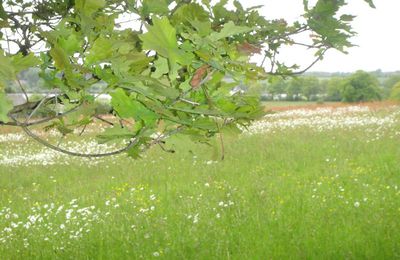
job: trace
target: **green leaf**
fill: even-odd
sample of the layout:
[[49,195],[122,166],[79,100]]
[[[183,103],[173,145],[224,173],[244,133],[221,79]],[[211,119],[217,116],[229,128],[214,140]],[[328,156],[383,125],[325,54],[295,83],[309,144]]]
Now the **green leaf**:
[[212,33],[209,37],[209,39],[213,41],[217,41],[221,39],[239,34],[250,32],[254,29],[246,26],[237,26],[231,21],[227,22],[229,23],[224,24],[224,26],[220,32],[216,32]]
[[142,104],[136,100],[133,100],[129,97],[126,94],[122,89],[118,88],[114,93],[111,93],[111,104],[120,117],[125,118],[132,118],[136,120],[143,120],[146,125],[151,125],[158,119],[157,115],[148,109]]
[[168,5],[167,1],[163,0],[143,0],[142,5],[142,15],[147,16],[151,13],[160,14],[165,14],[169,12]]
[[189,4],[185,4],[180,6],[174,13],[171,19],[171,21],[174,25],[178,25],[183,23],[186,24],[190,24],[187,22],[198,21],[204,22],[209,20],[209,15],[204,9],[202,6],[196,3],[191,3]]
[[208,36],[212,31],[211,26],[211,22],[207,21],[203,22],[196,20],[192,21],[190,21],[191,25],[195,28],[199,35],[202,37]]
[[152,73],[152,77],[156,78],[160,78],[163,75],[168,73],[169,71],[168,60],[162,57],[159,57],[154,63],[155,68],[156,68],[155,72]]
[[88,56],[87,54],[86,62],[89,64],[93,64],[100,61],[103,61],[112,57],[113,49],[113,40],[103,37],[99,37],[94,43],[92,47],[91,47]]
[[370,6],[372,8],[376,8],[375,4],[374,6],[373,0],[365,0]]
[[72,65],[71,64],[67,54],[66,53],[59,45],[54,45],[52,49],[51,49],[49,53],[53,59],[56,68],[62,71],[64,71],[64,75],[68,82],[70,87],[77,89],[79,88],[80,84],[85,84],[86,82],[87,81],[83,81],[79,82],[79,78],[82,74],[73,73]]
[[9,122],[8,112],[13,108],[12,102],[9,100],[7,98],[5,94],[6,93],[0,92],[0,121],[5,122],[5,123]]
[[141,157],[140,155],[141,151],[140,146],[142,142],[139,142],[139,143],[127,151],[128,156],[134,159],[140,159]]
[[124,88],[131,89],[134,91],[146,96],[151,99],[155,99],[157,94],[165,98],[175,99],[179,96],[179,92],[177,89],[169,87],[168,85],[165,85],[158,80],[154,78],[146,76],[136,75],[138,76],[132,76],[124,78],[125,79],[119,83],[124,84]]
[[3,51],[1,49],[0,51],[0,90],[4,88],[9,80],[11,80],[15,78],[15,74],[16,74],[12,64],[12,60],[7,56],[5,56]]
[[143,48],[149,50],[154,50],[160,55],[166,58],[170,59],[171,64],[169,65],[174,66],[175,61],[183,65],[189,65],[192,61],[195,56],[191,53],[185,52],[179,48],[176,36],[176,31],[174,27],[173,28],[168,19],[169,18],[164,17],[160,19],[156,18],[153,19],[154,26],[148,26],[148,32],[144,34],[139,36],[143,43]]
[[59,70],[70,69],[70,65],[71,66],[67,56],[65,52],[62,48],[57,45],[56,45],[50,50],[50,54],[53,59],[55,63],[56,68],[61,69]]
[[209,118],[200,118],[193,122],[193,127],[205,130],[213,131],[217,131],[218,129],[216,122]]
[[131,100],[122,89],[118,88],[114,92],[110,94],[112,98],[111,100],[111,104],[120,117],[125,118],[132,118],[136,117],[135,108],[135,107]]
[[7,17],[6,13],[3,7],[3,0],[0,0],[0,18],[4,19],[8,18]]
[[0,90],[5,87],[8,82],[16,79],[17,74],[26,69],[36,66],[40,63],[40,60],[31,53],[29,55],[25,56],[19,53],[19,54],[12,56],[5,56],[3,51],[0,49]]
[[135,110],[136,114],[135,120],[143,120],[146,126],[150,126],[154,125],[157,119],[159,118],[158,115],[153,112],[145,107],[143,104],[137,101],[133,101],[133,105],[135,106]]
[[237,109],[237,105],[229,100],[225,98],[225,99],[223,98],[217,101],[217,103],[218,107],[223,111],[227,113],[229,113],[233,112]]
[[356,16],[344,14],[344,16],[343,14],[340,18],[340,20],[348,22],[353,21]]
[[76,9],[83,13],[83,14],[87,16],[91,16],[93,13],[102,8],[106,5],[106,1],[104,0],[75,0],[75,5]]
[[40,59],[38,58],[32,53],[26,56],[24,56],[20,53],[12,57],[12,61],[16,74],[18,74],[20,72],[36,66],[40,64]]
[[59,39],[59,43],[60,47],[64,49],[67,54],[70,55],[78,51],[80,51],[81,43],[81,42],[78,36],[74,33],[72,33],[66,38],[61,38]]
[[116,75],[124,76],[133,75],[131,74],[139,75],[146,69],[148,68],[149,64],[152,59],[148,57],[143,53],[141,52],[132,51],[128,54],[124,55],[118,55],[112,58],[111,61],[113,65],[113,70]]
[[106,1],[104,0],[85,0],[85,9],[87,9],[89,11],[97,11],[97,10],[102,8],[106,5]]
[[226,134],[232,136],[237,136],[241,134],[242,132],[238,127],[236,124],[229,124],[221,128],[221,132],[224,134]]
[[139,36],[143,43],[143,48],[157,51],[161,55],[168,58],[173,55],[174,52],[178,50],[178,45],[176,37],[176,31],[174,27],[172,27],[167,17],[160,18],[162,19],[154,18],[154,25],[148,27],[148,32],[143,35]]

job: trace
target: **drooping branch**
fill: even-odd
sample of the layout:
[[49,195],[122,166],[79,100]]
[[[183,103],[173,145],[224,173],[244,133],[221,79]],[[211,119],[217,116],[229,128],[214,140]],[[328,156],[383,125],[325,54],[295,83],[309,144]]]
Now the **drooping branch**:
[[[70,151],[59,147],[50,143],[34,133],[26,126],[22,125],[17,119],[12,116],[10,117],[13,119],[17,126],[21,127],[22,130],[30,137],[39,143],[50,149],[54,150],[58,152],[66,154],[72,156],[86,158],[98,158],[111,156],[120,154],[126,152],[132,148],[139,142],[139,138],[134,136],[133,140],[129,141],[128,145],[123,148],[110,152],[102,153],[98,153],[88,154]],[[139,132],[138,137],[140,134]]]
[[[165,124],[169,127],[188,128],[193,135],[202,136],[205,140],[222,132],[228,121],[234,124],[247,124],[261,116],[262,109],[259,100],[252,95],[252,91],[232,95],[232,90],[242,83],[251,86],[258,80],[265,80],[271,75],[293,76],[306,72],[322,59],[328,49],[344,50],[351,45],[349,39],[354,33],[350,27],[351,16],[339,16],[338,10],[345,5],[345,1],[333,1],[319,0],[312,7],[304,0],[305,8],[303,18],[291,25],[284,20],[268,20],[260,14],[258,8],[243,8],[238,0],[232,8],[228,8],[225,1],[216,2],[187,0],[179,1],[129,1],[121,0],[93,1],[49,0],[22,1],[10,0],[6,3],[0,0],[0,26],[3,33],[0,41],[18,47],[20,52],[14,56],[12,46],[0,51],[0,62],[6,66],[0,66],[0,118],[5,121],[10,118],[11,122],[0,122],[0,124],[20,127],[30,137],[49,148],[74,156],[89,157],[102,157],[159,144],[163,150],[163,139],[170,135],[165,133],[155,138],[151,135]],[[50,143],[28,128],[53,121],[44,129],[57,128],[63,136],[79,132],[81,136],[90,124],[99,121],[111,126],[105,140],[119,140],[123,137],[134,137],[127,146],[111,153],[84,154],[66,150]],[[18,83],[27,100],[26,104],[13,107],[6,98],[4,88],[24,71],[31,68],[40,68],[40,77],[50,89],[57,89],[57,95],[43,98],[40,102],[30,102],[23,84]],[[299,46],[316,51],[317,58],[303,70],[294,65],[290,67],[278,59],[281,48],[292,45]],[[117,120],[108,120],[94,112],[97,97],[92,95],[95,84],[107,85],[101,92],[111,97],[111,109]],[[118,17],[135,15],[140,29],[120,30]],[[67,107],[64,100],[69,100],[69,105],[73,105],[73,100],[78,100],[77,106],[64,113],[58,112],[59,103]],[[263,49],[265,54],[261,67],[250,63],[255,54],[259,54]],[[308,34],[311,43],[296,40],[299,34]],[[50,111],[45,118],[34,116],[41,111]],[[272,69],[268,72],[262,67],[268,60]],[[71,112],[82,112],[76,116],[65,117]],[[224,151],[223,139],[220,134],[221,150]],[[33,46],[39,51],[33,53]],[[134,121],[134,127],[129,126]]]

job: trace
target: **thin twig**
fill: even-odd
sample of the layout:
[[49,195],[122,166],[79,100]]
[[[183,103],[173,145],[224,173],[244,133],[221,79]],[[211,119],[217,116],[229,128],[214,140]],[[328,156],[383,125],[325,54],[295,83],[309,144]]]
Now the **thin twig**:
[[189,100],[188,99],[180,98],[179,100],[183,102],[187,103],[194,106],[199,106],[200,104],[200,103]]
[[223,135],[221,131],[221,129],[217,121],[216,123],[219,135],[221,147],[221,160],[223,161],[225,157],[225,147],[224,142]]
[[159,147],[165,152],[170,153],[175,153],[175,150],[170,149],[166,149],[161,143],[161,142],[162,141],[158,142]]
[[101,116],[96,115],[93,117],[99,120],[112,126],[114,126],[114,123],[111,122],[105,119],[100,117]]
[[29,102],[29,98],[27,93],[25,89],[22,85],[18,77],[17,76],[16,80],[25,97],[26,98],[26,102]]
[[26,124],[39,109],[44,102],[45,102],[48,95],[46,95],[46,97],[42,99],[39,103],[27,118],[26,118],[25,122]]
[[82,129],[80,133],[79,132],[79,136],[82,136],[88,125],[89,124],[85,124]]
[[262,61],[260,65],[260,67],[264,67],[263,66],[266,60],[268,53],[269,52],[265,51],[265,54]]
[[316,63],[323,59],[323,55],[330,49],[328,48],[324,50],[323,50],[319,56],[307,67],[304,69],[300,71],[297,71],[288,73],[270,72],[266,73],[269,75],[286,76],[294,75],[298,75],[303,74],[313,67]]

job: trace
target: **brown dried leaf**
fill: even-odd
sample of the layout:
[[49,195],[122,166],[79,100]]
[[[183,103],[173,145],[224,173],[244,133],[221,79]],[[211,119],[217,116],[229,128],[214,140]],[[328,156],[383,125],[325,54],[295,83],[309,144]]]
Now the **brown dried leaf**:
[[246,43],[239,44],[237,47],[237,49],[238,51],[247,55],[256,54],[260,54],[262,50],[263,49],[255,45],[245,42]]
[[210,66],[208,65],[204,65],[197,69],[193,77],[190,82],[190,85],[195,89],[199,88],[202,81],[204,77],[207,73],[208,69]]

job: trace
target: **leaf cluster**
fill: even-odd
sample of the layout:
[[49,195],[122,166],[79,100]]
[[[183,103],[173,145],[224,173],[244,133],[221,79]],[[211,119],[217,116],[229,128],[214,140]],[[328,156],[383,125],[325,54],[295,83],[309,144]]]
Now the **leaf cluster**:
[[[285,20],[268,20],[259,13],[259,7],[244,8],[238,0],[233,1],[233,8],[228,8],[228,0],[222,0],[214,4],[207,0],[68,0],[34,1],[2,0],[0,4],[0,18],[1,38],[7,47],[0,52],[0,93],[10,81],[18,80],[18,74],[25,69],[35,67],[40,68],[40,76],[48,89],[55,97],[53,102],[38,102],[33,105],[21,107],[18,111],[29,115],[24,124],[15,119],[22,115],[16,114],[4,94],[0,95],[0,121],[25,126],[38,110],[46,106],[49,113],[47,128],[59,129],[63,135],[73,133],[75,128],[85,127],[97,118],[93,94],[89,91],[94,84],[101,84],[105,86],[100,94],[108,94],[111,98],[113,113],[119,123],[110,122],[111,128],[100,136],[100,141],[127,140],[138,140],[128,153],[139,154],[139,149],[161,141],[153,136],[167,136],[170,132],[186,134],[198,140],[204,141],[227,128],[237,131],[239,125],[245,126],[263,114],[258,97],[250,88],[259,80],[268,78],[272,74],[288,76],[302,72],[308,69],[297,71],[298,65],[287,66],[276,58],[281,48],[286,46],[301,45],[315,50],[316,63],[329,48],[342,51],[351,46],[349,39],[354,33],[349,25],[354,16],[348,15],[337,16],[341,8],[345,5],[344,1],[319,0],[313,7],[304,0],[305,12],[302,20],[289,25]],[[304,33],[311,35],[310,43],[298,43],[294,36]],[[264,61],[259,65],[249,62],[254,55],[264,55]],[[73,112],[60,115],[60,105],[63,110]],[[270,64],[269,69],[264,68],[267,60]],[[126,17],[129,21],[121,22]]]

